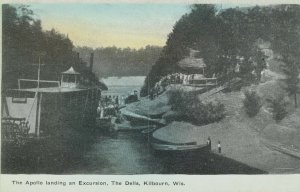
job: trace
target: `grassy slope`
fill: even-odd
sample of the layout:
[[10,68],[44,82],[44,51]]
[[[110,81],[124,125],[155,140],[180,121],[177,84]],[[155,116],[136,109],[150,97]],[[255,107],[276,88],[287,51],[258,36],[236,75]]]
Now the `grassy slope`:
[[[270,114],[264,107],[257,116],[253,118],[248,118],[244,111],[242,101],[244,97],[242,92],[233,92],[231,93],[221,93],[214,96],[214,98],[224,103],[227,110],[227,116],[219,122],[210,124],[205,126],[197,126],[184,122],[174,122],[163,128],[153,133],[154,137],[171,142],[180,143],[195,141],[199,143],[205,143],[208,136],[210,136],[212,140],[212,145],[214,150],[216,149],[217,141],[220,140],[222,145],[222,154],[230,158],[240,161],[249,165],[272,173],[293,172],[300,168],[300,160],[291,157],[269,149],[261,142],[261,131],[269,124],[275,123]],[[287,168],[296,168],[294,169],[285,169]]]

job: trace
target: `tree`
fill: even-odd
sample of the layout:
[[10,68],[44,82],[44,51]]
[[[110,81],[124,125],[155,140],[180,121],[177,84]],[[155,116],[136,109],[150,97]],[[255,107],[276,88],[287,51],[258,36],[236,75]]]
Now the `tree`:
[[260,110],[262,106],[261,98],[259,96],[255,91],[248,90],[243,94],[245,94],[245,98],[244,101],[243,101],[246,112],[247,113],[249,117],[254,117]]
[[[212,5],[192,5],[191,8],[191,13],[183,15],[175,24],[172,31],[168,36],[167,40],[166,45],[163,49],[160,57],[153,66],[146,78],[144,85],[141,90],[141,95],[144,96],[149,94],[151,89],[155,86],[155,83],[159,81],[162,77],[168,74],[176,72],[181,71],[180,67],[177,64],[181,59],[189,54],[189,48],[199,48],[196,46],[200,46],[204,47],[210,43],[203,45],[201,43],[205,42],[205,38],[213,37],[210,33],[214,29],[211,25],[212,21],[215,16],[215,7]],[[209,26],[211,27],[204,27]]]
[[[175,25],[169,37],[160,57],[150,71],[146,79],[142,92],[145,96],[148,94],[147,90],[150,90],[160,78],[167,74],[181,71],[177,64],[179,60],[188,55],[189,47],[200,51],[199,56],[203,59],[207,66],[206,75],[210,76],[216,74],[219,83],[224,83],[236,77],[241,78],[245,84],[258,83],[261,77],[261,71],[266,68],[266,56],[259,46],[259,41],[271,43],[271,49],[282,57],[280,59],[284,65],[283,70],[287,77],[285,81],[287,86],[287,90],[295,99],[295,106],[297,106],[297,93],[299,84],[300,40],[300,10],[299,5],[280,5],[264,7],[234,8],[216,11],[215,7],[211,5],[192,5],[190,13],[183,15]],[[239,72],[235,72],[236,65],[240,68]]]
[[80,57],[85,61],[89,61],[91,52],[94,52],[94,67],[93,71],[97,73],[98,75],[103,77],[110,76],[139,76],[148,74],[152,66],[156,61],[159,57],[161,52],[162,47],[148,45],[146,47],[138,49],[127,48],[107,47],[100,47],[95,49],[87,47],[75,47],[74,50],[80,53]]
[[67,70],[70,66],[74,66],[77,70],[88,77],[94,83],[98,83],[98,79],[94,75],[89,72],[85,64],[78,59],[75,52],[73,50],[73,43],[68,37],[58,32],[53,29],[49,31],[43,31],[41,25],[41,21],[34,18],[34,13],[29,6],[19,5],[12,5],[4,4],[2,7],[2,38],[3,42],[2,53],[3,60],[2,61],[2,89],[13,88],[17,88],[17,78],[29,78],[31,79],[37,77],[37,70],[36,66],[32,65],[38,63],[38,56],[34,53],[39,52],[45,52],[46,56],[42,58],[42,62],[46,65],[41,69],[41,79],[54,80],[59,80],[62,71]]
[[296,5],[283,5],[273,10],[272,15],[273,20],[272,23],[272,29],[274,32],[272,38],[272,47],[274,51],[280,54],[279,60],[282,62],[282,68],[287,78],[284,81],[287,87],[283,87],[288,91],[288,93],[294,97],[294,103],[296,108],[298,107],[297,94],[299,91],[299,79],[300,57],[299,55],[300,51],[300,6]]
[[296,63],[296,62],[291,61],[290,62],[288,58],[284,58],[282,59],[285,63],[283,66],[283,72],[285,73],[286,77],[286,79],[284,79],[285,84],[286,82],[286,86],[285,88],[289,93],[291,95],[294,97],[294,104],[296,109],[298,107],[297,94],[298,92],[299,94],[299,67]]

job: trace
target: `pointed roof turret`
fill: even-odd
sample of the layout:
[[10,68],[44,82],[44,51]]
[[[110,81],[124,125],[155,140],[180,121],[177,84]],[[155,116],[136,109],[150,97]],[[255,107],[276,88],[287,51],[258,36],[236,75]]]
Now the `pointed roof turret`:
[[73,67],[72,66],[66,71],[62,72],[62,74],[72,74],[76,75],[81,74],[79,72],[75,71]]

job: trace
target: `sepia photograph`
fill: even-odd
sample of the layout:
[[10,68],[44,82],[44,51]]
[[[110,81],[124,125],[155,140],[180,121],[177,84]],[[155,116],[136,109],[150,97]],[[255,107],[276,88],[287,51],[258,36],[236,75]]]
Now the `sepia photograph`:
[[[1,174],[87,175],[141,175],[148,174],[171,175],[284,175],[300,174],[300,4],[248,4],[228,3],[220,4],[188,3],[152,3],[148,2],[140,3],[75,3],[55,2],[49,3],[19,2],[2,4],[1,127]],[[127,181],[128,185],[164,186],[185,185],[182,182],[148,181]],[[106,183],[94,183],[90,185],[118,185],[118,181]],[[56,181],[56,185],[64,185]]]

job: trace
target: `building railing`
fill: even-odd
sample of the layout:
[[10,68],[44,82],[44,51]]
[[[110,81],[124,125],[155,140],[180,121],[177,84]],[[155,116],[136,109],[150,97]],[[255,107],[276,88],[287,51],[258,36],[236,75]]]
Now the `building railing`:
[[55,81],[45,80],[41,80],[27,79],[18,79],[18,88],[21,89],[21,82],[24,81],[30,82],[45,83],[50,83],[57,84],[57,87],[60,87],[60,81]]
[[1,124],[2,126],[1,131],[2,139],[9,140],[14,140],[19,137],[24,137],[28,136],[29,131],[30,127],[29,128],[28,121],[27,122],[25,118],[19,118],[7,117],[3,117],[1,120]]
[[217,78],[203,78],[199,79],[193,79],[189,80],[189,85],[204,86],[216,86],[218,85]]

